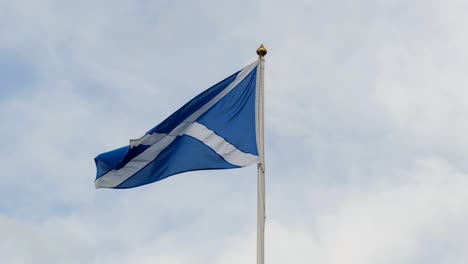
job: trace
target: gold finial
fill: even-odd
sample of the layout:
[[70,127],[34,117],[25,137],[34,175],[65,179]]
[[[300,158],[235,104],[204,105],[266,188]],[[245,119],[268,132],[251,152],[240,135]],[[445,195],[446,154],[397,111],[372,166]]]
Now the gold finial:
[[260,56],[258,57],[263,57],[267,54],[267,50],[263,45],[263,43],[256,51],[256,53]]

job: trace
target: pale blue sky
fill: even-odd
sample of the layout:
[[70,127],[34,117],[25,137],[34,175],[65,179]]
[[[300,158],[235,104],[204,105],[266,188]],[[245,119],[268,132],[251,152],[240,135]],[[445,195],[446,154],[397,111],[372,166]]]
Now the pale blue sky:
[[127,190],[95,190],[93,182],[95,176],[94,157],[101,152],[120,146],[141,135],[197,94],[256,59],[255,49],[262,43],[269,49],[266,59],[266,114],[267,204],[266,263],[381,264],[392,263],[463,264],[468,262],[468,114],[467,99],[468,35],[466,31],[468,4],[458,0],[440,1],[407,0],[385,1],[147,1],[20,1],[0,1],[0,164],[2,169],[0,187],[0,263],[166,263],[255,263],[256,193],[256,168],[185,173],[148,186]]

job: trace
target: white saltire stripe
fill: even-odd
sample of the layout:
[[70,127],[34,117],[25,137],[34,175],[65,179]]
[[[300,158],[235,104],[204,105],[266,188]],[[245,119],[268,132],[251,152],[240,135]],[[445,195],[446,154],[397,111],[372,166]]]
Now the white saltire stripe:
[[242,151],[237,148],[218,135],[213,131],[201,124],[195,122],[187,128],[184,134],[192,137],[200,141],[213,150],[225,160],[230,163],[241,167],[250,165],[254,163],[258,162],[258,156],[248,153]]
[[[134,140],[130,140],[130,147],[134,147],[140,144],[152,145],[130,161],[119,170],[111,170],[96,180],[95,185],[96,188],[113,188],[118,186],[143,168],[157,157],[161,151],[162,151],[172,143],[178,135],[183,135],[187,130],[190,136],[198,139],[224,158],[228,162],[232,161],[234,165],[241,166],[247,166],[257,161],[258,157],[249,153],[245,153],[239,150],[212,131],[200,124],[193,122],[220,100],[235,87],[259,64],[258,60],[246,67],[237,75],[235,80],[216,96],[186,119],[168,134],[154,133],[150,135],[146,135],[139,139]],[[211,131],[212,135],[206,132]],[[206,139],[205,142],[200,139]],[[255,161],[253,157],[256,157]]]
[[146,134],[142,137],[138,139],[131,139],[130,142],[130,148],[136,147],[137,146],[141,144],[146,145],[152,145],[154,144],[168,134],[152,133],[154,134]]

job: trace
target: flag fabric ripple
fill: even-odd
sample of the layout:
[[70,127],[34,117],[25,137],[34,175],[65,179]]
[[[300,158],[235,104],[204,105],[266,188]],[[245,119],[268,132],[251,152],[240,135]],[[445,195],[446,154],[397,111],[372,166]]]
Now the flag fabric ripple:
[[131,188],[155,182],[176,174],[189,171],[215,169],[227,169],[247,166],[258,162],[258,155],[256,131],[257,73],[258,60],[240,71],[228,77],[200,94],[187,103],[161,123],[150,130],[142,137],[138,139],[130,140],[130,145],[98,155],[95,159],[97,170],[95,188],[113,188],[120,189]]

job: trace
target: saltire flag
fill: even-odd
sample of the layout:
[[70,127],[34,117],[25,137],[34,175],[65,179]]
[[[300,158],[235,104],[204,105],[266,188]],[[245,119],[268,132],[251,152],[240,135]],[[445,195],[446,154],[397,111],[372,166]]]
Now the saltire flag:
[[247,166],[258,162],[259,158],[257,146],[256,124],[258,92],[257,75],[259,59],[240,71],[233,74],[200,94],[187,103],[161,123],[150,130],[142,137],[138,139],[130,140],[130,145],[98,155],[95,159],[97,170],[95,188],[111,188],[122,189],[135,187],[155,182],[176,174],[189,171],[216,169],[229,169]]

